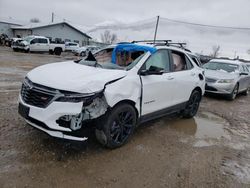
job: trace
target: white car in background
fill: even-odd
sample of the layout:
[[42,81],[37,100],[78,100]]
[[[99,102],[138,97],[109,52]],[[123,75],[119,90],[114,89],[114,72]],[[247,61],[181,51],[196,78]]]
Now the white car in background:
[[26,121],[30,125],[54,137],[72,140],[82,141],[87,140],[86,130],[90,121],[95,121],[96,136],[97,140],[103,145],[110,148],[116,148],[121,146],[127,142],[133,133],[138,124],[173,113],[179,112],[186,118],[190,118],[196,115],[200,102],[205,91],[205,82],[203,71],[187,54],[185,50],[169,46],[125,43],[100,50],[94,54],[90,53],[87,58],[80,60],[48,64],[36,68],[27,74],[23,83],[19,97],[19,113]]
[[206,86],[205,88],[207,93],[223,94],[228,96],[230,100],[234,100],[236,97],[238,93],[242,93],[246,95],[248,94],[250,85],[250,72],[246,64],[242,62],[238,61],[230,60],[214,59],[203,65],[203,67],[205,71],[206,82]]
[[79,48],[79,44],[75,42],[65,42],[65,51],[71,51],[75,50]]
[[12,49],[15,51],[34,52],[47,52],[51,54],[60,55],[61,55],[62,52],[65,51],[65,44],[51,43],[50,41],[47,37],[39,36],[35,36],[31,35],[33,36],[28,36],[23,38],[22,40],[17,40],[14,44],[13,42]]
[[82,46],[84,47],[76,48],[76,49],[72,51],[74,55],[78,56],[82,56],[83,57],[89,54],[87,53],[91,51],[93,53],[94,53],[100,49],[100,47],[94,46]]

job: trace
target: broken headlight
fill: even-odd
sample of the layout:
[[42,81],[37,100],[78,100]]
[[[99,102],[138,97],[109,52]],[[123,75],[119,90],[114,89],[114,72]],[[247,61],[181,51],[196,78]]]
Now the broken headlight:
[[72,103],[84,102],[84,103],[90,99],[93,95],[79,94],[65,94],[65,95],[60,97],[56,99],[56,101],[63,102],[74,102]]

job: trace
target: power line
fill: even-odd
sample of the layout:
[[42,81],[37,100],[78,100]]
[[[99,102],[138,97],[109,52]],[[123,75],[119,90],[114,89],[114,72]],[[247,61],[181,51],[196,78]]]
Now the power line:
[[[223,29],[240,30],[250,30],[250,27],[241,27],[225,26],[213,25],[197,23],[185,21],[172,19],[164,17],[161,17],[161,21],[167,21],[177,23],[188,25],[203,27],[218,28]],[[130,25],[132,27],[136,27],[139,25],[137,24],[148,22],[155,22],[155,18],[150,18],[148,19],[140,20],[133,23],[124,24],[126,25]],[[70,23],[81,25],[83,26],[82,23],[77,23],[68,19],[66,19],[59,15],[54,13],[54,16],[59,18],[65,21],[72,22]],[[86,27],[92,27],[89,24],[87,25],[83,25]]]
[[250,30],[250,28],[248,27],[240,27],[224,26],[213,25],[203,24],[190,22],[177,20],[167,18],[161,17],[161,21],[162,19],[165,20],[172,22],[184,24],[189,25],[191,25],[204,27],[219,28],[224,29],[228,29],[243,30]]

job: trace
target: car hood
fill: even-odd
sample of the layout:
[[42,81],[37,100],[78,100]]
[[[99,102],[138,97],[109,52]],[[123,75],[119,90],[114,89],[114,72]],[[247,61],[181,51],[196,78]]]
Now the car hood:
[[27,76],[32,82],[49,87],[61,90],[83,93],[90,93],[97,92],[104,89],[106,83],[125,77],[127,75],[127,71],[121,70],[102,69],[102,68],[87,66],[76,63],[72,61],[66,62],[54,63],[41,66],[34,69],[27,74]]
[[218,70],[212,70],[204,69],[205,71],[205,77],[209,78],[213,78],[218,80],[221,79],[235,79],[237,77],[237,73],[235,72],[230,73]]

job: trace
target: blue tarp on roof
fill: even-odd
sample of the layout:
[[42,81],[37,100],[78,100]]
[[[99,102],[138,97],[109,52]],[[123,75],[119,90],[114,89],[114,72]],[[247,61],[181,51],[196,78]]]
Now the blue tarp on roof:
[[141,51],[148,52],[152,53],[152,54],[156,52],[157,49],[154,47],[150,46],[140,45],[132,43],[124,43],[122,44],[118,44],[114,49],[112,53],[112,63],[115,64],[116,62],[116,57],[117,53],[124,51],[130,52]]

